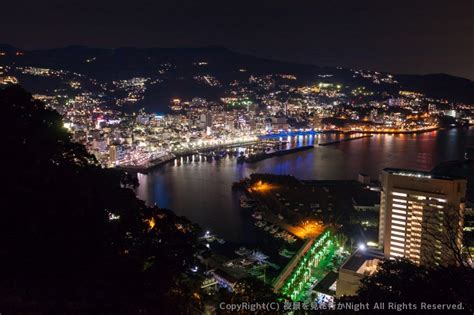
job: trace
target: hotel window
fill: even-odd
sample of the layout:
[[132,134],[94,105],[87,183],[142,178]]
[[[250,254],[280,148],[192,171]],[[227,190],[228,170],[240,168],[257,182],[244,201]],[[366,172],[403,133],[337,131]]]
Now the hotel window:
[[404,209],[408,208],[407,207],[406,205],[397,204],[393,204],[393,207]]
[[392,192],[392,195],[397,196],[403,197],[407,197],[407,194],[405,193]]
[[428,199],[424,196],[420,196],[414,195],[413,198],[416,198],[418,200],[425,200]]
[[392,235],[391,238],[392,239],[396,241],[398,241],[405,242],[405,238],[403,238],[395,236]]
[[405,233],[400,232],[393,230],[391,232],[392,235],[405,236]]
[[391,228],[395,230],[404,231],[405,231],[405,227],[398,226],[392,225]]
[[393,214],[394,213],[406,215],[406,211],[402,210],[394,209],[392,209]]
[[406,224],[404,221],[392,220],[392,228],[394,223],[395,224],[396,224],[405,226]]
[[403,254],[395,253],[391,252],[390,255],[393,257],[404,257],[404,255]]
[[405,244],[403,243],[398,242],[394,241],[391,241],[390,244],[396,246],[404,248]]
[[390,248],[390,252],[392,253],[395,252],[404,253],[404,249],[391,246]]
[[392,217],[396,219],[405,220],[406,220],[406,216],[404,216],[393,214]]
[[392,198],[393,202],[403,203],[406,203],[407,201],[403,199],[398,199],[394,198],[393,200]]

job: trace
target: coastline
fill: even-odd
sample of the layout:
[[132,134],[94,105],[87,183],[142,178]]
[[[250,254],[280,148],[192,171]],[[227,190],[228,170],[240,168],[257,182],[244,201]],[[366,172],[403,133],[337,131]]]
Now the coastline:
[[[427,128],[423,129],[411,130],[401,130],[379,131],[374,131],[352,130],[347,131],[334,129],[335,130],[323,130],[317,131],[313,130],[305,131],[295,131],[283,132],[269,133],[261,137],[266,137],[289,136],[305,135],[322,134],[415,134],[435,131],[443,129],[446,129],[438,126],[437,126],[435,127]],[[451,128],[462,128],[465,126],[457,126]]]
[[145,174],[151,171],[156,168],[174,160],[177,156],[169,152],[166,157],[153,160],[152,160],[148,162],[144,165],[126,165],[114,167],[117,169],[122,170],[129,172],[140,173]]
[[[425,133],[447,129],[461,129],[466,127],[464,126],[456,126],[449,128],[436,126],[438,127],[409,131],[344,131],[340,130],[304,131],[294,131],[279,133],[271,133],[257,137],[261,140],[268,138],[287,136],[326,134],[363,134],[360,136],[321,143],[318,143],[318,146],[326,146],[359,139],[372,137],[373,135],[384,134],[394,135],[399,134],[418,134]],[[159,167],[180,157],[183,157],[199,153],[195,150],[191,151],[170,153],[174,157],[161,161],[154,161],[148,162],[148,165],[133,166],[129,165],[115,167],[118,169],[131,172],[146,174]],[[314,147],[314,145],[309,146],[300,147],[283,150],[249,159],[245,159],[245,163],[253,163],[267,159],[276,156],[280,156],[307,150]],[[218,148],[232,148],[243,145],[255,144],[259,140],[253,140],[242,143],[216,146],[204,149],[207,151]]]

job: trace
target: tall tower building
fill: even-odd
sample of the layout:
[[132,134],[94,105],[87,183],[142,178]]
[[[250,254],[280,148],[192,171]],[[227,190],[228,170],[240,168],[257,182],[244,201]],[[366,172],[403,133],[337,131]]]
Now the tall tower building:
[[109,166],[112,167],[116,166],[116,164],[118,157],[117,146],[113,145],[110,145],[109,148]]
[[312,126],[315,130],[319,130],[322,129],[322,119],[320,114],[318,113],[314,113],[313,119],[312,122]]
[[450,246],[455,245],[461,249],[465,197],[466,193],[466,180],[461,178],[438,176],[431,173],[409,170],[387,168],[382,171],[381,178],[382,191],[381,196],[379,227],[379,243],[384,249],[384,257],[389,258],[404,257],[419,265],[448,265],[456,263],[454,252]]

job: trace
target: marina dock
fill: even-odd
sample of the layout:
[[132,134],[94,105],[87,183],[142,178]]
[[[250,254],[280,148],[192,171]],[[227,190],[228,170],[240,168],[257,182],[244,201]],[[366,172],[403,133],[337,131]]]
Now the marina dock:
[[288,149],[282,150],[278,150],[274,152],[268,153],[263,153],[248,157],[245,160],[246,163],[254,163],[260,161],[277,156],[281,156],[293,153],[304,151],[311,149],[315,148],[314,147],[313,145],[307,145],[309,146],[304,146]]

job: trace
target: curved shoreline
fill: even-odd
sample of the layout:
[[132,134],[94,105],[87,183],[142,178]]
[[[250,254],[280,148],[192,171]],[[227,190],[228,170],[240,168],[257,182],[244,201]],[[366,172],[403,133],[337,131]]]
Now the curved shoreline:
[[[329,130],[313,131],[315,130],[307,131],[295,131],[275,133],[269,133],[260,137],[266,137],[289,136],[307,135],[322,134],[332,134],[330,133],[339,134],[415,134],[436,131],[444,128],[438,127],[433,127],[431,128],[422,129],[414,130],[406,130],[376,131],[372,131],[352,130],[348,131],[338,130]],[[461,127],[453,127],[456,128],[463,128]]]

